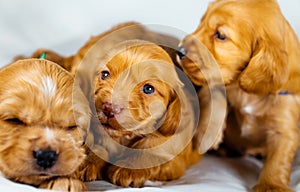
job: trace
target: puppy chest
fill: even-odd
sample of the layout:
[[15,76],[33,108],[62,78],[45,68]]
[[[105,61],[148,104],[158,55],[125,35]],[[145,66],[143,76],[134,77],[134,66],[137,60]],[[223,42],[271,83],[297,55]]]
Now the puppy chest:
[[246,148],[249,149],[261,147],[265,146],[266,136],[266,135],[268,128],[265,122],[265,117],[256,115],[248,105],[247,107],[243,108],[235,108],[234,112],[237,124],[236,128],[235,126],[235,131],[239,133],[240,140],[238,141],[242,142],[237,144],[242,145]]

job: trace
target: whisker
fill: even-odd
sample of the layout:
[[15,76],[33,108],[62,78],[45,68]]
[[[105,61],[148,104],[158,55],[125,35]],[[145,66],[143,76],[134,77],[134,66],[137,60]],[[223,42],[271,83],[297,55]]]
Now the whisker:
[[124,109],[140,109],[140,106],[139,108],[137,107],[133,108],[135,107],[124,107]]
[[92,114],[91,117],[99,117],[99,115],[97,114]]

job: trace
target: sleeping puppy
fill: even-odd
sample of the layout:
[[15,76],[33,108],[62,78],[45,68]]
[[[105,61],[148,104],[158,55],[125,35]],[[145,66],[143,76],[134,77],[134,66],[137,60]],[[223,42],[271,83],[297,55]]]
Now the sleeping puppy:
[[[103,136],[99,138],[102,145],[106,147],[110,157],[109,162],[112,164],[108,166],[106,174],[108,178],[112,183],[125,187],[142,187],[147,180],[157,181],[166,181],[176,179],[183,175],[186,169],[192,164],[200,160],[201,156],[198,152],[198,149],[193,147],[192,139],[195,132],[195,117],[192,104],[188,97],[188,93],[184,91],[183,85],[178,76],[171,58],[163,49],[156,45],[146,41],[136,40],[131,40],[115,45],[115,47],[109,51],[104,63],[98,66],[95,87],[95,107],[101,124],[98,130]],[[103,131],[108,135],[106,140]]]
[[[211,81],[216,77],[215,72],[219,70],[227,88],[227,96],[231,108],[228,118],[227,128],[225,132],[225,144],[229,150],[241,153],[261,154],[267,157],[259,177],[258,182],[254,187],[254,191],[291,191],[289,184],[291,165],[299,143],[298,127],[300,104],[299,106],[300,80],[300,47],[298,38],[289,24],[281,13],[279,6],[275,0],[264,1],[260,0],[218,0],[210,4],[199,25],[195,32],[183,39],[180,45],[179,61],[184,70],[195,84],[200,85],[206,84],[207,78]],[[217,64],[218,68],[213,67],[212,63]]]
[[18,61],[5,67],[0,70],[0,165],[0,171],[7,178],[19,182],[28,184],[42,188],[69,191],[81,191],[86,189],[85,184],[76,177],[79,166],[84,162],[85,156],[85,150],[83,145],[89,125],[90,111],[88,104],[78,85],[73,86],[74,80],[71,74],[53,62],[37,59],[27,59]]

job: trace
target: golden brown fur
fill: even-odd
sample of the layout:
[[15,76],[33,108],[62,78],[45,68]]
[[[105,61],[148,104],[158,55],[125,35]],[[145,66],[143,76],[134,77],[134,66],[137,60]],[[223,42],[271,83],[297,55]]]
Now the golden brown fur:
[[[102,129],[96,128],[95,132],[95,143],[97,147],[99,143],[108,147],[108,154],[102,156],[101,152],[97,153],[102,158],[106,160],[112,159],[117,154],[123,154],[110,140],[111,136],[116,141],[121,144],[133,148],[150,148],[163,143],[170,138],[182,137],[186,134],[178,134],[174,137],[178,122],[178,110],[173,110],[173,106],[178,106],[178,102],[172,89],[160,81],[154,82],[156,86],[159,86],[162,93],[160,97],[156,96],[151,99],[136,95],[134,101],[138,101],[145,102],[143,106],[148,106],[155,98],[162,101],[166,105],[172,101],[167,114],[167,120],[158,132],[147,135],[146,133],[154,131],[152,125],[157,119],[150,118],[149,112],[140,110],[131,110],[130,114],[127,110],[127,121],[120,119],[107,120],[101,111],[104,100],[109,100],[111,96],[113,82],[121,86],[124,93],[124,86],[129,91],[138,92],[138,90],[131,90],[128,82],[135,81],[141,77],[139,72],[147,71],[154,76],[160,74],[159,78],[168,77],[169,71],[161,71],[154,67],[144,66],[139,69],[134,69],[140,71],[129,75],[133,78],[126,78],[122,84],[119,79],[117,83],[112,81],[109,85],[98,87],[99,75],[102,66],[107,63],[118,75],[128,67],[136,63],[152,59],[156,59],[172,63],[171,57],[174,62],[174,52],[173,47],[178,45],[178,40],[169,36],[152,32],[141,25],[132,22],[119,25],[104,33],[92,38],[80,49],[76,55],[65,58],[54,52],[47,50],[47,59],[54,60],[65,68],[71,71],[79,81],[86,95],[92,99],[95,99],[95,107],[98,112],[99,118],[104,124],[111,123],[114,129],[110,128],[105,130],[109,133],[109,139],[103,136]],[[195,152],[205,153],[212,145],[215,149],[222,139],[222,133],[219,131],[225,115],[224,110],[218,110],[218,106],[225,106],[224,97],[219,89],[209,90],[207,86],[199,91],[201,113],[197,129],[193,140],[181,154],[173,161],[164,165],[149,169],[134,170],[112,166],[108,170],[109,179],[116,184],[124,186],[142,186],[146,179],[157,180],[168,180],[177,178],[182,175],[189,164],[199,159],[199,155]],[[148,42],[144,42],[142,46],[137,46],[133,49],[126,49],[116,48],[115,45],[126,46],[119,43],[121,43],[125,41],[134,39],[147,40],[157,44],[167,51],[169,55],[160,48]],[[96,170],[97,163],[89,160],[90,171],[86,176],[90,180],[101,178],[101,174],[96,176],[99,172],[90,170]],[[170,158],[167,149],[162,148],[160,152],[154,150],[153,155],[161,159]],[[191,107],[186,115],[188,119],[195,119],[192,112],[199,109],[199,106],[193,106],[194,108]],[[174,73],[174,66],[170,65],[173,76],[169,77],[179,83],[178,77]],[[33,56],[38,57],[46,50],[40,49]],[[133,163],[131,159],[123,160],[121,164]],[[155,109],[156,115],[161,115],[163,109]],[[142,105],[137,102],[131,102],[131,105]],[[169,171],[163,171],[170,167],[175,168]],[[102,165],[97,167],[102,173]],[[212,113],[218,118],[215,121]],[[132,113],[137,119],[130,117]],[[125,52],[119,54],[120,49]],[[136,128],[129,129],[129,125]],[[179,146],[184,146],[180,141]],[[112,60],[108,62],[110,56]],[[189,128],[194,127],[189,124]],[[138,164],[144,162],[140,160]],[[136,43],[141,44],[138,40]],[[127,102],[123,100],[121,103]],[[198,105],[196,101],[194,105]],[[148,160],[148,164],[152,162]],[[148,139],[141,139],[144,137]]]
[[[126,22],[113,27],[109,30],[96,36],[92,36],[78,51],[75,55],[65,57],[51,50],[45,49],[38,49],[31,57],[35,58],[39,58],[42,54],[42,53],[46,52],[46,59],[53,61],[57,63],[69,71],[79,79],[81,87],[86,94],[91,93],[91,76],[95,75],[96,69],[99,63],[101,63],[105,54],[108,50],[112,49],[114,45],[123,41],[135,39],[146,40],[157,44],[166,50],[170,55],[174,63],[176,60],[176,48],[179,42],[177,38],[167,35],[159,33],[154,32],[149,30],[141,24],[134,22]],[[87,96],[91,97],[92,95]]]
[[[102,106],[101,102],[105,99],[109,99],[112,85],[107,86],[100,89],[101,93],[106,92],[105,95],[94,97],[94,91],[96,95],[100,94],[97,89],[100,70],[99,65],[103,66],[103,64],[114,65],[115,70],[119,73],[132,64],[151,59],[157,59],[171,62],[171,57],[174,61],[174,54],[173,45],[178,42],[177,39],[160,34],[154,33],[135,23],[125,23],[116,27],[109,31],[96,37],[92,38],[78,51],[77,55],[73,56],[74,67],[71,67],[73,72],[80,80],[82,86],[85,91],[92,90],[90,93],[95,100],[96,110],[101,111]],[[115,166],[108,168],[109,179],[114,183],[123,186],[142,186],[145,180],[168,180],[177,178],[182,175],[191,161],[196,161],[200,158],[196,151],[198,151],[202,154],[212,147],[217,147],[222,138],[221,130],[224,119],[225,111],[216,109],[220,106],[225,106],[224,97],[219,89],[210,90],[206,87],[199,91],[201,113],[195,135],[192,142],[187,147],[175,160],[162,166],[157,166],[151,169],[132,170]],[[152,131],[151,121],[157,121],[153,119],[149,122],[145,121],[139,129],[124,130],[124,127],[131,126],[138,126],[130,121],[137,121],[129,117],[129,122],[125,121],[121,123],[115,120],[108,120],[117,131],[113,129],[106,129],[111,137],[123,145],[133,148],[150,148],[163,143],[171,137],[174,138],[183,136],[186,134],[178,134],[174,137],[174,128],[177,128],[176,116],[179,111],[171,110],[173,105],[178,105],[178,100],[173,104],[167,114],[168,123],[161,127],[159,134],[149,134],[146,139],[142,139],[147,132]],[[148,40],[160,45],[167,51],[169,55],[157,46],[147,43],[137,47],[136,52],[132,51],[114,47],[127,40],[131,40],[136,39]],[[122,154],[121,151],[116,150],[114,144],[102,136],[100,131],[99,142],[103,145],[109,146],[108,152],[109,158],[114,158],[115,154]],[[141,72],[149,70],[152,75],[161,74],[158,78],[163,78],[170,71],[151,71],[156,69],[155,67],[151,68],[144,66],[145,69],[140,69]],[[124,77],[123,84],[119,79],[117,84],[121,87],[124,93],[124,88],[131,91],[129,82],[134,80]],[[168,94],[174,95],[173,91],[168,89],[162,89],[164,97],[164,102],[175,99]],[[169,155],[166,149],[162,148],[160,152],[156,151],[151,155],[161,158]],[[143,112],[143,113],[132,110],[134,115],[141,116],[138,120],[142,121],[144,117],[149,120],[149,113]],[[184,117],[196,120],[193,116],[193,108],[191,107],[188,112]],[[129,164],[133,162],[131,158],[121,161],[121,164]],[[106,122],[104,114],[98,113],[100,121]],[[146,98],[138,97],[134,101],[147,101]],[[169,78],[174,78],[174,82],[178,82],[178,77],[173,74]],[[130,74],[134,79],[136,75],[141,75],[140,72]],[[112,57],[114,61],[107,62],[108,57]],[[216,120],[212,117],[212,113],[219,118]],[[174,169],[165,172],[164,170],[171,167]],[[158,85],[164,87],[164,84],[157,82]],[[136,164],[146,163],[141,160]],[[192,106],[198,110],[200,106]],[[124,53],[117,54],[121,49]],[[156,111],[159,115],[160,110],[156,108]],[[89,87],[95,85],[95,90]],[[133,106],[139,103],[131,102]],[[151,158],[146,160],[151,163]],[[180,142],[179,146],[184,146]],[[187,126],[191,129],[192,125]],[[197,105],[196,101],[193,105]],[[147,102],[143,105],[147,106]]]
[[[45,51],[46,55],[45,59],[55,62],[67,70],[70,71],[79,83],[82,89],[88,98],[93,99],[94,95],[92,87],[93,87],[94,81],[93,77],[96,74],[99,63],[103,62],[103,57],[107,52],[108,50],[112,49],[114,45],[123,41],[133,39],[142,39],[157,43],[171,54],[174,61],[176,60],[176,53],[175,48],[180,40],[170,36],[153,32],[147,29],[138,23],[132,22],[128,22],[116,26],[109,30],[99,35],[91,37],[84,46],[81,47],[76,54],[68,57],[65,57],[51,50],[45,49],[39,49],[32,54],[31,58],[39,58]],[[88,140],[88,146],[93,149],[87,151],[88,157],[85,163],[80,168],[80,179],[88,181],[98,179],[102,179],[102,175],[103,161],[91,151],[97,151],[102,154],[103,159],[107,159],[107,152],[94,142],[93,135]],[[26,57],[18,56],[14,60],[23,59]]]
[[[148,42],[140,41],[129,41],[121,44],[117,47],[109,52],[105,65],[99,65],[98,72],[95,88],[95,104],[98,116],[105,130],[115,141],[124,146],[137,149],[151,149],[155,147],[160,147],[160,150],[154,150],[147,156],[128,155],[121,150],[113,148],[111,142],[101,144],[107,147],[110,157],[121,156],[115,163],[117,165],[110,165],[107,169],[107,173],[108,178],[112,183],[126,187],[130,186],[135,187],[143,186],[146,180],[157,180],[164,181],[176,179],[183,175],[187,167],[201,159],[197,149],[193,148],[191,140],[194,132],[194,117],[191,104],[187,97],[183,91],[182,84],[177,75],[171,59],[167,53],[157,45]],[[151,161],[157,158],[165,159],[165,163],[157,165],[151,165]],[[150,85],[155,91],[147,95],[142,89]],[[170,141],[174,136],[171,146],[164,143]],[[108,78],[103,78],[103,73],[109,73]],[[146,168],[138,168],[143,164]],[[110,105],[112,109],[107,109]],[[118,165],[126,165],[123,167]]]
[[[261,0],[217,0],[210,4],[198,27],[194,33],[188,36],[182,41],[181,45],[186,48],[186,57],[182,57],[181,64],[194,83],[200,85],[206,84],[205,76],[209,78],[216,78],[212,72],[217,70],[212,66],[217,63],[221,72],[224,82],[227,86],[227,94],[229,103],[231,107],[228,117],[227,128],[225,132],[225,143],[230,149],[243,153],[261,154],[266,156],[266,160],[256,185],[253,191],[291,191],[289,184],[291,166],[299,141],[298,130],[299,112],[300,106],[299,102],[300,82],[300,46],[298,38],[282,14],[276,0],[267,1]],[[208,54],[208,49],[214,57],[202,57]],[[200,41],[209,49],[202,48]],[[288,91],[287,95],[279,94]],[[196,66],[200,67],[202,71]]]
[[[86,155],[83,145],[89,126],[90,112],[88,104],[84,96],[79,87],[73,85],[74,79],[71,74],[56,64],[49,61],[36,59],[27,59],[18,61],[5,67],[0,70],[0,144],[0,169],[3,175],[11,180],[36,186],[42,188],[61,190],[78,191],[86,190],[85,184],[79,180],[75,173],[84,161]],[[50,151],[55,152],[57,155],[49,155]],[[53,157],[53,161],[46,160]]]
[[69,71],[75,74],[79,65],[84,59],[84,58],[92,48],[97,51],[93,53],[89,53],[89,57],[97,61],[103,56],[105,52],[111,48],[115,44],[127,40],[135,39],[146,40],[157,44],[166,50],[170,54],[173,61],[176,61],[176,51],[175,49],[179,42],[177,38],[167,35],[159,33],[154,32],[149,30],[145,27],[138,23],[134,22],[126,22],[113,27],[109,30],[96,36],[92,36],[78,51],[76,54],[68,57],[65,57],[51,50],[45,49],[38,49],[31,57],[35,58],[39,58],[43,52],[46,52],[46,59],[50,60],[62,66]]

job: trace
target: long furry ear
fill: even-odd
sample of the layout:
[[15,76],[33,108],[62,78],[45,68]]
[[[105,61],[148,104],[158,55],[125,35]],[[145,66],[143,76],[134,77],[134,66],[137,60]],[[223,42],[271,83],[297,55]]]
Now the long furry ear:
[[250,61],[245,69],[241,74],[239,78],[239,83],[241,88],[247,92],[251,93],[260,94],[264,94],[277,92],[287,81],[289,72],[287,51],[285,49],[284,35],[276,30],[274,32],[268,31],[268,33],[279,33],[277,34],[265,34],[265,37],[260,37],[256,42],[251,60]]
[[172,94],[171,99],[169,105],[168,105],[163,124],[161,126],[159,129],[159,132],[166,136],[170,136],[174,134],[179,126],[179,122],[181,115],[180,117],[181,112],[180,105],[180,100],[177,94],[175,93],[176,94]]

